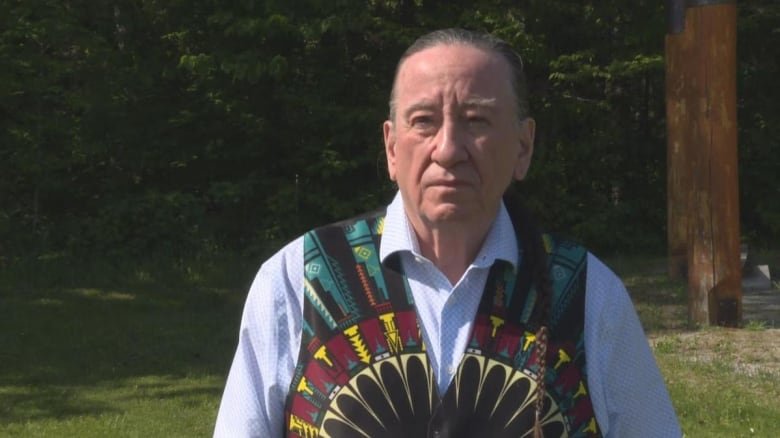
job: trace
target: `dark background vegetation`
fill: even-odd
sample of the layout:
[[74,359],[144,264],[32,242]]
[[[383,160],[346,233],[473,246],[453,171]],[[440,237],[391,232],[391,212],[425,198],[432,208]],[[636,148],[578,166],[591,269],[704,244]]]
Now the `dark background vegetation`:
[[[415,37],[435,28],[456,26],[489,31],[513,43],[525,59],[538,132],[536,154],[530,177],[522,188],[530,205],[548,228],[572,235],[600,252],[661,252],[665,246],[666,161],[663,45],[666,23],[662,2],[654,0],[559,1],[288,0],[113,0],[3,0],[0,7],[0,265],[26,257],[43,255],[144,257],[150,254],[182,256],[228,252],[257,256],[308,228],[387,203],[394,189],[386,177],[379,124],[384,120],[395,61]],[[748,240],[775,247],[780,236],[780,5],[773,0],[739,1],[739,138],[742,235]]]

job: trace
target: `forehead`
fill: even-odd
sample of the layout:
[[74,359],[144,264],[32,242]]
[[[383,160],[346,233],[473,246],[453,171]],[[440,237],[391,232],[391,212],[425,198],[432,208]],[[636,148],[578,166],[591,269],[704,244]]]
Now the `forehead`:
[[506,61],[497,53],[467,45],[458,44],[448,45],[442,44],[425,49],[410,56],[400,66],[396,80],[396,97],[400,104],[410,99],[414,100],[426,98],[436,99],[444,95],[453,96],[460,99],[471,98],[495,99],[499,101],[512,101],[513,97],[510,69]]

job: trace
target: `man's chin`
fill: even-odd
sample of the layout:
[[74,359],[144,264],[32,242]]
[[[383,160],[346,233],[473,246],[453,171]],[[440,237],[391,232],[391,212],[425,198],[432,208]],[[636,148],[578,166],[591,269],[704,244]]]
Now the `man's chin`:
[[452,223],[459,223],[471,221],[478,216],[478,210],[475,205],[469,204],[450,202],[441,202],[425,210],[423,215],[427,222],[432,225],[442,225]]

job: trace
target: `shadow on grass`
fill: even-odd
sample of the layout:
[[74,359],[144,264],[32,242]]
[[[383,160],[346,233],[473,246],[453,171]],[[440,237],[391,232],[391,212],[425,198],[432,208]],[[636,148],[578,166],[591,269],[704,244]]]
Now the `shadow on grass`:
[[680,280],[670,280],[667,275],[666,268],[666,261],[664,257],[631,256],[607,261],[623,281],[631,297],[646,333],[651,334],[673,330],[694,330],[687,321],[687,306],[686,283]]
[[[223,387],[203,386],[192,388],[188,388],[170,389],[170,385],[161,385],[160,387],[152,391],[146,392],[141,392],[142,395],[159,399],[186,398],[192,399],[203,395],[214,396],[221,396]],[[127,396],[123,399],[133,399],[137,396]]]
[[[180,263],[113,263],[104,261],[87,264],[66,260],[53,260],[19,265],[0,271],[0,408],[0,422],[18,422],[48,417],[54,418],[111,412],[110,404],[98,401],[72,400],[72,388],[87,386],[107,386],[142,376],[169,376],[173,378],[186,378],[190,376],[216,376],[223,382],[235,349],[241,311],[246,292],[258,264],[225,260],[193,266]],[[164,384],[160,387],[143,390],[161,398],[183,396],[182,391],[217,394],[221,391],[220,385],[196,388],[176,389]]]
[[[688,323],[687,280],[669,280],[666,271],[666,259],[660,256],[655,258],[635,256],[612,260],[611,265],[623,280],[630,294],[644,326],[647,332],[671,330],[684,330],[693,331],[700,328]],[[780,328],[780,297],[776,286],[771,290],[742,290],[742,327],[765,328]],[[780,252],[766,251],[755,256],[757,263],[770,264],[770,273],[772,264],[780,266]]]
[[58,419],[89,414],[110,412],[115,411],[103,403],[74,400],[73,392],[67,389],[48,387],[23,387],[12,390],[4,390],[0,395],[0,420],[10,422],[23,420],[30,421],[53,418]]

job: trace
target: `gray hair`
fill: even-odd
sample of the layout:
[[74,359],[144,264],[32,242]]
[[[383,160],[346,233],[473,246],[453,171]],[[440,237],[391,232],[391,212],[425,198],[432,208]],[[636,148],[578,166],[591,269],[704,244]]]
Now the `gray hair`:
[[396,87],[398,75],[401,66],[407,58],[417,53],[439,45],[465,45],[499,55],[507,64],[510,69],[510,79],[515,98],[517,115],[519,120],[523,120],[530,115],[527,87],[522,58],[513,49],[508,43],[490,34],[454,28],[433,31],[418,38],[402,55],[397,64],[389,102],[389,120],[394,121],[396,109]]

